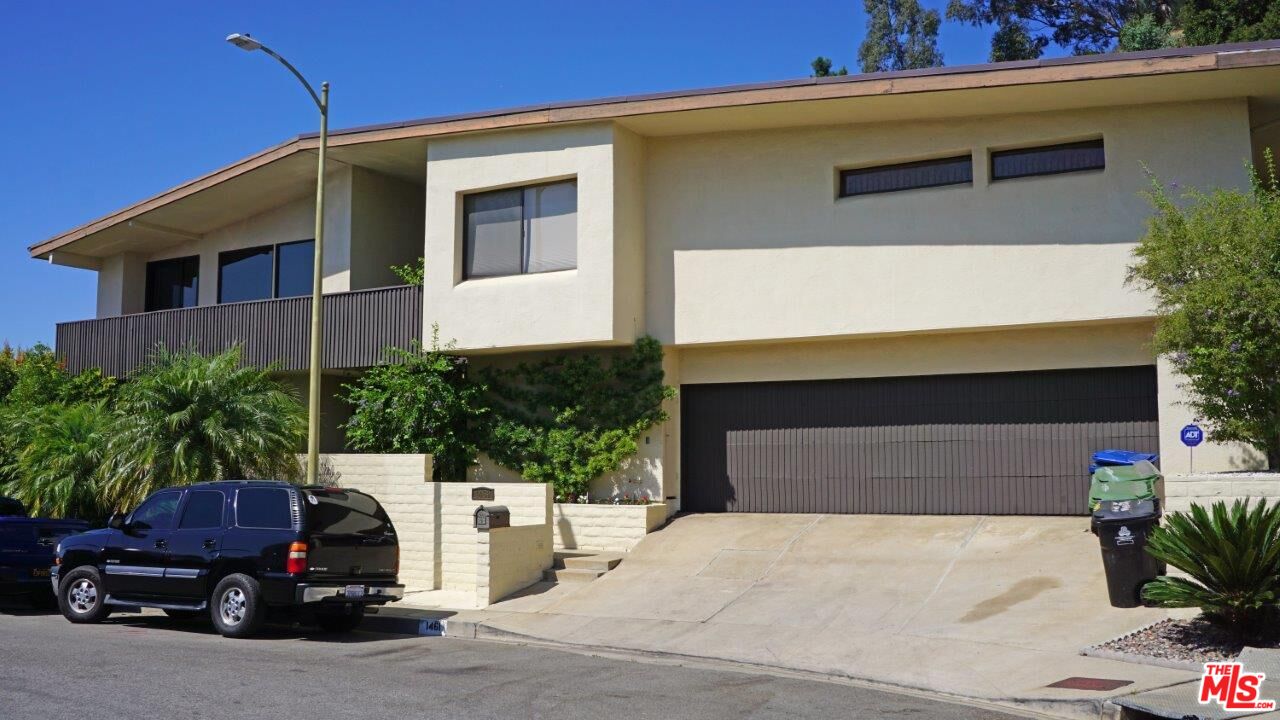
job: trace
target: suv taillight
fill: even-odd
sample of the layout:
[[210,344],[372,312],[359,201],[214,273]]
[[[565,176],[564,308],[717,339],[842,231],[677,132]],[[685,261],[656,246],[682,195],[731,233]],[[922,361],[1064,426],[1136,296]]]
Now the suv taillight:
[[293,542],[289,547],[288,556],[286,562],[286,572],[296,574],[305,573],[307,570],[307,544],[303,542]]

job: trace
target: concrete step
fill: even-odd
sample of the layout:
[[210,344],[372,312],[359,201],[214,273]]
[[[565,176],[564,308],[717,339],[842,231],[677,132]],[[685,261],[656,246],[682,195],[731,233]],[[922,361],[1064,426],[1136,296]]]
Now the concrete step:
[[575,569],[549,569],[544,571],[544,581],[561,583],[566,582],[589,582],[603,575],[607,571],[599,570]]
[[588,554],[572,552],[556,552],[553,567],[557,569],[571,569],[592,570],[606,572],[616,567],[623,559],[621,555],[606,553]]

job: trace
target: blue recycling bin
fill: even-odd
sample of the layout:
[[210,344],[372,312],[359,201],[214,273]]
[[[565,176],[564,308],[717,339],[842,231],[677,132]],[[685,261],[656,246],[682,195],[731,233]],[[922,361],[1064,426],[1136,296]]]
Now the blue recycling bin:
[[1154,464],[1158,459],[1158,454],[1144,453],[1114,449],[1107,449],[1095,452],[1091,456],[1091,462],[1088,473],[1092,476],[1101,466],[1129,466],[1141,461],[1146,461]]

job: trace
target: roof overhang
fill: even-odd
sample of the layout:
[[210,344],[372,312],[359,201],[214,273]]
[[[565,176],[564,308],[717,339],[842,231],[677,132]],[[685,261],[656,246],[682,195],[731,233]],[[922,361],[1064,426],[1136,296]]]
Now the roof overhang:
[[[329,156],[337,161],[368,168],[421,183],[425,173],[426,144],[432,137],[611,120],[645,136],[657,136],[801,126],[916,120],[1108,106],[1249,97],[1257,106],[1280,108],[1280,40],[1276,41],[824,78],[550,104],[331,131]],[[31,256],[91,268],[97,258],[167,241],[178,243],[314,191],[316,135],[298,137],[30,247]]]

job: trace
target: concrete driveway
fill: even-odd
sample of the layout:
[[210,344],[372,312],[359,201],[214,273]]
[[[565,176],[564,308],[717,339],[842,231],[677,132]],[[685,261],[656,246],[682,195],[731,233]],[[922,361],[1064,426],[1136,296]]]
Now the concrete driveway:
[[783,515],[724,514],[682,516],[648,537],[613,571],[589,584],[538,585],[475,616],[480,632],[507,633],[565,643],[713,658],[858,678],[904,687],[1090,715],[1092,705],[1115,693],[1050,689],[1048,684],[1073,676],[1132,681],[1119,692],[1135,691],[1190,679],[1188,672],[1079,656],[1080,649],[1165,617],[1165,612],[1146,608],[1120,610],[1109,607],[1097,542],[1082,517]]

